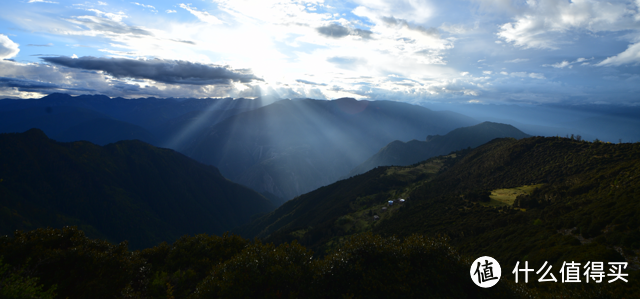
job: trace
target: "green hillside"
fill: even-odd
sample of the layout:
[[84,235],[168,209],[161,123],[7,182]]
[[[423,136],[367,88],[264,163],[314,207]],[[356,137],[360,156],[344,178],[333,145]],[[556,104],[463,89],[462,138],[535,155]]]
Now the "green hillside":
[[[352,234],[365,231],[388,236],[408,236],[415,233],[429,236],[446,235],[452,238],[450,242],[464,254],[470,256],[489,255],[513,268],[517,261],[527,261],[539,268],[546,260],[559,270],[563,262],[612,261],[628,262],[632,278],[638,279],[640,244],[640,144],[621,144],[593,143],[562,138],[533,137],[520,140],[510,139],[497,139],[476,149],[460,151],[446,157],[439,157],[408,167],[379,167],[366,173],[319,189],[301,196],[238,230],[245,237],[260,236],[277,243],[296,241],[321,253],[337,248]],[[495,204],[497,194],[510,188],[520,193],[510,204]],[[632,284],[618,285],[611,291],[615,292],[639,292]],[[398,198],[406,198],[406,203],[382,209],[386,202]],[[381,220],[373,220],[373,215],[378,215]]]
[[0,234],[11,234],[17,229],[25,230],[51,226],[77,225],[91,237],[105,238],[113,242],[128,240],[133,249],[153,246],[163,241],[173,241],[185,234],[207,233],[218,234],[249,221],[252,215],[270,211],[274,207],[266,198],[250,189],[231,182],[223,177],[216,168],[198,163],[172,150],[157,148],[139,141],[123,141],[102,147],[86,142],[59,143],[50,139],[40,130],[32,129],[22,134],[0,134]]

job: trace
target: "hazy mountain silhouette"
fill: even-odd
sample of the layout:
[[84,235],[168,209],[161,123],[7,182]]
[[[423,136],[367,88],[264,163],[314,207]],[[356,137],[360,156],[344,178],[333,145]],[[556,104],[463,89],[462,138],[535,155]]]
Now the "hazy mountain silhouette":
[[[182,151],[193,144],[194,139],[202,133],[205,129],[214,125],[228,117],[235,115],[239,113],[248,111],[254,109],[248,105],[238,105],[238,108],[234,108],[214,110],[208,110],[202,111],[200,110],[188,112],[178,117],[169,120],[157,126],[151,128],[151,132],[158,138],[158,146],[175,149],[175,150]],[[244,100],[238,99],[239,103]]]
[[[183,148],[188,144],[204,129],[232,115],[261,107],[279,100],[272,97],[266,97],[254,99],[212,98],[199,99],[149,98],[127,99],[118,97],[112,98],[102,95],[90,95],[72,96],[67,94],[55,93],[39,99],[16,100],[8,99],[0,100],[0,132],[22,132],[32,128],[39,128],[49,136],[67,141],[78,140],[90,140],[103,144],[106,139],[110,142],[137,138],[153,144],[178,150]],[[112,119],[111,124],[106,124],[107,121],[88,123],[86,128],[79,127],[71,128],[84,122],[97,119]],[[96,131],[92,137],[89,128],[95,128]],[[100,137],[101,134],[111,137]],[[143,133],[140,129],[148,131]]]
[[274,208],[273,204],[263,196],[250,189],[225,179],[215,167],[199,163],[170,149],[160,149],[139,141],[122,141],[102,147],[85,141],[62,143],[49,139],[41,130],[32,129],[24,133],[0,135],[0,214],[0,233],[8,234],[18,229],[31,229],[50,226],[78,225],[90,235],[107,238],[114,242],[128,240],[133,248],[149,247],[164,241],[172,241],[183,235],[201,233],[218,234],[249,221],[252,215],[267,212]]
[[352,176],[366,172],[378,166],[407,166],[427,159],[432,157],[446,154],[450,152],[470,147],[474,148],[491,140],[497,138],[511,137],[518,139],[529,137],[531,136],[510,125],[490,122],[484,122],[477,125],[455,129],[443,136],[437,135],[427,137],[427,141],[412,140],[408,142],[394,141],[388,144],[374,155],[358,166],[351,171],[348,176]]
[[195,159],[205,163],[217,166],[226,177],[261,192],[268,192],[287,199],[333,182],[372,155],[383,146],[394,140],[424,139],[428,134],[443,134],[455,128],[475,124],[476,120],[451,112],[435,112],[423,107],[398,102],[382,101],[370,102],[344,98],[332,101],[301,99],[293,101],[285,100],[257,109],[230,117],[206,130],[184,152]]
[[49,136],[56,136],[60,134],[71,127],[75,126],[87,121],[104,118],[110,118],[107,115],[88,109],[80,107],[58,106],[56,107],[34,107],[8,111],[0,111],[0,133],[12,133],[23,132],[32,128],[37,128],[42,130]]
[[66,142],[84,140],[99,145],[104,145],[123,140],[140,140],[150,144],[157,144],[157,138],[152,134],[143,128],[139,126],[117,120],[105,118],[100,118],[87,121],[71,127],[65,130],[52,138],[56,140]]

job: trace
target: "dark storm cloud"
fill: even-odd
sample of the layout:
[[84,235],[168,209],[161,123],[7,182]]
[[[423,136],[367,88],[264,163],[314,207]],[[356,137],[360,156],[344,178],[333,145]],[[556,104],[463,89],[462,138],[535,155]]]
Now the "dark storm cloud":
[[51,90],[53,89],[58,90],[81,91],[95,91],[94,89],[84,88],[71,88],[51,83],[34,80],[14,78],[8,77],[0,77],[0,88],[17,88],[21,91],[36,91]]
[[59,86],[55,84],[44,82],[33,80],[22,79],[6,77],[0,77],[0,87],[4,87],[17,88],[26,90],[59,88]]
[[163,60],[159,59],[149,60],[138,60],[122,58],[99,58],[88,56],[77,58],[72,58],[71,57],[43,57],[42,59],[47,62],[67,67],[88,70],[103,71],[117,78],[126,78],[149,79],[159,82],[171,84],[210,85],[221,84],[227,84],[233,81],[237,81],[245,83],[255,80],[263,80],[256,77],[246,69],[234,70],[223,67],[190,62],[186,61]]
[[341,38],[349,35],[349,29],[343,26],[333,23],[335,24],[331,24],[328,26],[323,26],[316,29],[319,33],[328,37],[339,38]]
[[322,84],[309,81],[300,79],[295,80],[300,83],[311,85],[327,86],[326,85],[328,84],[322,83]]
[[407,21],[403,19],[395,18],[393,16],[389,17],[382,17],[382,21],[388,25],[401,26],[403,26],[409,29],[413,30],[418,31],[424,34],[434,36],[439,36],[439,32],[437,28],[432,27],[426,28],[422,26],[414,26],[410,25]]
[[340,38],[351,35],[354,36],[359,36],[364,39],[371,39],[372,32],[368,30],[356,29],[352,30],[339,24],[334,23],[329,25],[316,28],[319,33],[325,36],[335,38]]

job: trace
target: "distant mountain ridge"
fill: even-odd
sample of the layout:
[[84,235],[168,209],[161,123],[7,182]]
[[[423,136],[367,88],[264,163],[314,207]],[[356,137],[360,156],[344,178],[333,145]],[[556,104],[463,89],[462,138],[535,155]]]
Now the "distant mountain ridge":
[[18,229],[30,229],[51,226],[77,225],[91,236],[105,238],[113,242],[128,240],[131,248],[141,248],[153,246],[163,241],[173,241],[182,235],[203,233],[220,234],[234,227],[249,222],[252,215],[268,212],[275,207],[268,199],[250,189],[232,182],[223,177],[215,167],[201,164],[173,150],[157,148],[140,141],[122,141],[102,147],[88,142],[61,143],[49,139],[41,130],[32,129],[26,132],[17,134],[0,134],[0,234],[9,234]]
[[432,136],[427,136],[427,141],[412,140],[406,143],[397,140],[390,143],[366,161],[355,168],[349,173],[349,177],[366,172],[378,166],[406,166],[417,163],[432,157],[446,154],[450,152],[455,151],[469,147],[474,148],[496,138],[502,138],[509,137],[518,139],[530,137],[531,136],[510,125],[491,122],[484,122],[473,126],[458,128],[450,132],[443,136],[438,135]]
[[357,101],[349,97],[330,101],[303,99],[293,101],[285,100],[260,108],[232,116],[204,131],[189,148],[185,149],[184,153],[201,162],[214,165],[228,178],[262,192],[268,192],[283,198],[289,199],[335,181],[391,141],[423,138],[428,134],[442,134],[459,127],[477,124],[476,120],[451,112],[435,112],[426,108],[399,102],[381,101]]
[[[42,129],[48,136],[57,140],[69,141],[84,140],[99,144],[104,144],[121,140],[139,139],[155,145],[180,150],[204,129],[232,115],[254,109],[281,100],[271,97],[253,99],[237,98],[178,99],[174,98],[139,98],[135,99],[111,98],[104,95],[88,95],[72,96],[67,94],[56,93],[37,99],[0,99],[0,133],[20,133],[32,128]],[[91,128],[95,128],[95,133],[91,133]]]

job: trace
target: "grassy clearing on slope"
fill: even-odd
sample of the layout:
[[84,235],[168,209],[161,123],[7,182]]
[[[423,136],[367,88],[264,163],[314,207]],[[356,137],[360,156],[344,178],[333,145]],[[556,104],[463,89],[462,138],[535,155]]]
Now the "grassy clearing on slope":
[[494,207],[508,206],[512,206],[517,196],[525,194],[527,195],[532,193],[535,189],[543,186],[543,184],[538,184],[534,185],[526,185],[518,187],[512,188],[502,189],[498,189],[491,191],[490,202],[482,204],[485,206]]

